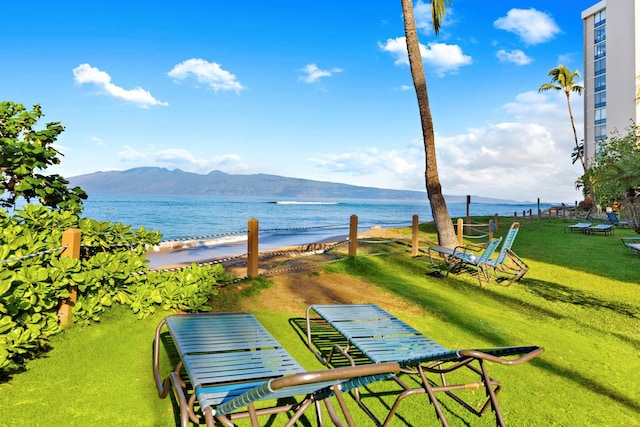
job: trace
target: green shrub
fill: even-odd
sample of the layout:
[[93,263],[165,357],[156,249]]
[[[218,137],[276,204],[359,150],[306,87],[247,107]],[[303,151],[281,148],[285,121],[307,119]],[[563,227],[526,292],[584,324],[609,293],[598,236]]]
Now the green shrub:
[[[105,310],[116,304],[128,306],[140,318],[146,317],[160,307],[164,310],[178,310],[192,312],[209,310],[209,299],[217,293],[216,287],[229,279],[221,265],[200,267],[195,265],[181,271],[163,272],[149,271],[146,259],[146,247],[160,242],[161,234],[156,231],[148,231],[143,227],[137,230],[123,224],[82,218],[68,211],[58,211],[38,205],[27,205],[14,215],[0,214],[0,260],[3,268],[0,272],[0,369],[13,365],[20,365],[22,361],[45,348],[50,336],[60,331],[58,319],[58,305],[60,300],[69,296],[69,287],[77,287],[78,296],[72,313],[74,322],[86,325],[100,320]],[[79,228],[82,233],[81,259],[60,257],[62,233],[69,228]],[[25,257],[40,252],[39,256]]]

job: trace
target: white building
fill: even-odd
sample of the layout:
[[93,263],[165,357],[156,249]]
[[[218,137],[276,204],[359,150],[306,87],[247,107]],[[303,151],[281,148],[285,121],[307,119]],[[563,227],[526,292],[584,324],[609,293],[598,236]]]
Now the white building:
[[640,108],[636,101],[640,71],[640,0],[603,0],[582,12],[584,49],[584,131],[585,157],[588,163],[595,155],[597,141],[604,139],[616,130],[622,135],[626,134],[627,127],[638,121]]

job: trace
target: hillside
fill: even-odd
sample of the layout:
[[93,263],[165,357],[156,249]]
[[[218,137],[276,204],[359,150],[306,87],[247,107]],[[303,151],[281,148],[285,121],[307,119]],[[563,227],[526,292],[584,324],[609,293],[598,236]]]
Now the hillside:
[[[426,198],[426,191],[413,191],[385,189],[286,177],[264,174],[234,175],[215,170],[205,175],[182,171],[178,169],[172,170],[156,167],[141,167],[122,171],[97,172],[68,178],[72,186],[79,186],[89,193],[142,194],[179,194],[246,197],[265,197],[302,199],[317,198],[347,198],[370,199],[414,200],[418,198]],[[506,201],[473,196],[473,201],[489,203]],[[464,201],[466,196],[446,196],[448,201]]]

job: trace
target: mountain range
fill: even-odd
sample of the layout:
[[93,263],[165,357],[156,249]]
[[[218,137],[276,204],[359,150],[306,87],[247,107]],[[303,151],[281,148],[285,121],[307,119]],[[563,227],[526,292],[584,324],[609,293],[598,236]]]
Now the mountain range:
[[[235,175],[216,170],[206,174],[199,174],[176,169],[172,170],[158,167],[141,167],[120,171],[102,171],[68,178],[71,186],[79,186],[88,193],[147,194],[177,194],[249,197],[263,197],[305,199],[317,198],[328,199],[333,198],[411,200],[422,198],[426,199],[426,191],[393,190],[278,176],[266,174]],[[472,200],[476,203],[489,203],[510,202],[505,200],[473,196]],[[448,202],[465,201],[466,196],[445,196]]]

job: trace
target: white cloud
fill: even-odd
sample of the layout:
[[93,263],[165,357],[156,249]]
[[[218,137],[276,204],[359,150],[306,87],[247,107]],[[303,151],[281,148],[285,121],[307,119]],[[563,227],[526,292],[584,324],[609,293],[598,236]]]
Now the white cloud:
[[325,77],[329,77],[336,73],[342,72],[343,70],[339,68],[334,68],[327,70],[322,70],[318,68],[316,64],[307,64],[303,69],[299,70],[302,74],[298,79],[300,81],[311,84],[317,81],[321,78]]
[[99,146],[103,146],[105,145],[104,141],[100,138],[95,136],[91,136],[90,135],[89,140]]
[[[436,146],[440,180],[445,194],[454,195],[470,194],[522,201],[534,201],[539,197],[544,202],[561,202],[572,203],[581,197],[574,187],[574,182],[581,173],[580,165],[571,165],[570,154],[575,144],[563,94],[541,94],[533,91],[520,94],[503,108],[510,116],[508,120],[500,123],[490,123],[452,135],[436,134]],[[424,190],[424,155],[422,135],[417,135],[411,144],[399,149],[385,151],[377,148],[353,149],[342,153],[326,154],[311,160],[317,170],[316,176],[330,176],[352,184],[388,188]],[[582,117],[578,108],[573,108],[580,140]],[[580,104],[581,98],[575,97],[572,101]]]
[[204,158],[195,155],[186,149],[174,148],[158,150],[153,147],[148,147],[142,151],[128,145],[125,145],[123,150],[117,153],[120,161],[127,164],[126,167],[129,168],[140,166],[151,166],[164,167],[170,169],[178,168],[185,171],[197,173],[207,173],[213,170],[221,170],[228,173],[237,173],[246,171],[248,167],[241,159],[239,155],[231,153],[209,158]]
[[[414,149],[382,151],[374,147],[370,148],[357,148],[353,151],[336,154],[326,154],[308,160],[324,173],[334,176],[344,175],[349,178],[345,181],[358,185],[375,186],[383,188],[416,188],[413,181],[414,176],[421,174],[418,163],[414,162],[416,155],[409,156],[406,154]],[[379,179],[375,178],[377,174]]]
[[508,51],[502,49],[496,52],[497,59],[501,62],[508,62],[513,63],[517,65],[526,65],[532,62],[532,59],[525,54],[522,50],[516,50]]
[[[473,62],[471,57],[463,54],[462,49],[457,45],[452,45],[432,42],[426,46],[420,43],[420,50],[423,61],[425,65],[425,69],[433,71],[439,78],[449,73],[455,73],[463,66],[469,65]],[[397,65],[409,65],[406,41],[405,37],[398,37],[394,39],[388,39],[384,44],[379,41],[379,47],[384,51],[388,52],[397,58],[394,63]]]
[[513,8],[507,12],[507,15],[498,19],[493,23],[495,27],[515,34],[528,45],[534,45],[546,42],[550,40],[561,31],[551,16],[545,13],[532,8],[528,9],[521,9]]
[[196,79],[198,83],[205,84],[215,92],[232,90],[238,93],[244,88],[241,83],[237,80],[236,76],[225,70],[218,64],[214,62],[209,62],[203,59],[197,58],[192,58],[175,65],[168,75],[177,81],[181,81],[191,77]]
[[167,106],[168,102],[162,102],[155,99],[150,92],[139,87],[133,89],[127,90],[112,83],[111,76],[107,73],[86,63],[84,63],[73,69],[74,79],[77,84],[91,84],[102,90],[105,93],[114,97],[133,103],[142,108],[147,108],[154,105]]

